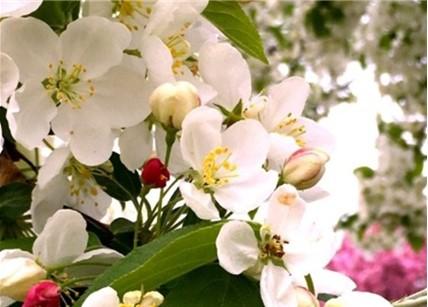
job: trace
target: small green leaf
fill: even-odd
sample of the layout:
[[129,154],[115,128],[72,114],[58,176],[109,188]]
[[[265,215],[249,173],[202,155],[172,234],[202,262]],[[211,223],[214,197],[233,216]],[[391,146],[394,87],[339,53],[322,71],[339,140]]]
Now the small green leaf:
[[363,177],[364,178],[373,178],[375,174],[375,171],[369,167],[363,166],[364,167],[360,167],[354,170],[354,173]]
[[120,161],[120,157],[117,153],[113,153],[110,158],[113,168],[113,172],[110,174],[104,170],[98,169],[96,173],[93,174],[95,179],[100,186],[105,190],[107,194],[120,201],[129,201],[132,197],[136,197],[139,195],[142,186],[139,177],[138,173],[136,171],[132,172],[128,170],[124,164]]
[[27,211],[29,210],[31,202],[31,197],[32,187],[26,184],[22,183],[15,182],[2,187],[0,187],[0,220],[8,219],[9,220],[15,220]]
[[21,239],[17,239],[0,241],[0,252],[1,250],[10,249],[20,249],[22,250],[31,252],[32,250],[32,246],[35,239],[36,238],[19,238]]
[[66,29],[67,24],[78,18],[80,4],[80,0],[65,0],[57,1],[45,0],[39,8],[34,12],[30,15],[41,20],[45,22],[55,31],[59,33]]
[[205,223],[187,227],[171,232],[147,244],[133,250],[133,251],[110,268],[103,274],[96,278],[92,285],[79,300],[75,306],[80,306],[89,294],[103,287],[111,286],[121,295],[127,291],[140,289],[142,283],[147,291],[154,289],[197,268],[212,262],[216,259],[216,252],[215,241],[218,233],[223,223]]
[[237,276],[229,274],[216,265],[210,265],[196,270],[188,274],[183,278],[177,282],[166,297],[164,304],[161,306],[170,307],[198,307],[202,306],[207,307],[260,307],[264,306],[261,300],[258,287],[256,283],[249,280],[243,276]]
[[202,13],[209,21],[213,24],[228,38],[244,52],[253,57],[260,60],[264,63],[269,64],[265,54],[261,38],[255,26],[249,17],[245,13],[240,6],[238,2],[234,1],[215,1],[211,0],[208,5]]

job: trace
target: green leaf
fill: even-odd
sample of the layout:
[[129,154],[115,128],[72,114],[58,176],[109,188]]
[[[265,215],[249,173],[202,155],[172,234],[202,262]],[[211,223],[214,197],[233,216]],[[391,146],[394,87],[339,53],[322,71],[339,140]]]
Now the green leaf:
[[22,250],[31,252],[32,250],[32,246],[35,239],[36,238],[19,238],[21,239],[17,239],[0,241],[0,252],[1,250],[10,249],[22,249]]
[[356,168],[354,171],[354,173],[363,177],[364,178],[373,178],[375,174],[375,171],[369,167],[364,166],[362,167]]
[[228,38],[244,52],[253,57],[260,60],[264,63],[269,64],[265,54],[261,38],[255,26],[249,17],[245,13],[240,6],[238,2],[234,1],[215,1],[211,0],[208,5],[201,14],[205,17],[213,24]]
[[111,286],[118,292],[120,296],[127,291],[140,289],[142,283],[147,291],[154,289],[197,268],[212,262],[216,259],[216,254],[215,241],[218,233],[223,223],[205,223],[187,227],[171,232],[147,244],[133,250],[133,251],[110,268],[104,273],[94,280],[92,285],[79,300],[75,306],[80,306],[89,294],[103,287]]
[[178,282],[166,297],[165,301],[162,307],[179,307],[183,306],[190,307],[197,307],[201,306],[208,307],[260,307],[264,306],[260,298],[259,289],[256,283],[249,280],[243,276],[236,276],[229,274],[216,265],[210,265],[196,270],[187,275]]
[[80,0],[63,0],[59,1],[45,0],[39,8],[34,12],[30,15],[41,20],[45,22],[55,31],[59,33],[66,29],[67,24],[78,18],[80,4]]
[[26,184],[22,183],[15,182],[2,187],[0,187],[0,220],[16,220],[30,208],[32,187]]
[[99,174],[98,172],[93,174],[95,179],[100,186],[105,190],[107,194],[120,201],[129,201],[132,197],[136,197],[139,195],[142,186],[139,177],[138,173],[136,171],[132,172],[128,170],[124,164],[120,161],[120,157],[117,153],[113,153],[110,158],[113,168],[113,172],[110,174],[103,170],[98,169],[103,175]]

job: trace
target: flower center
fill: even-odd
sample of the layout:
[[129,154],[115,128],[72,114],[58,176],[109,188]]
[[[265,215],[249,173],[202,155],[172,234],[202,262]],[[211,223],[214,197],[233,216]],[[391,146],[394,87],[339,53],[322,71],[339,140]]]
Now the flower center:
[[74,108],[81,108],[82,103],[84,103],[88,97],[95,95],[95,88],[91,80],[87,80],[85,81],[81,80],[81,75],[85,73],[86,71],[85,67],[80,64],[74,64],[69,72],[64,66],[64,62],[61,60],[55,70],[52,64],[47,65],[50,71],[50,75],[41,82],[43,86],[49,94],[57,106],[63,103],[66,103],[70,105]]
[[269,259],[274,261],[279,260],[285,255],[284,246],[289,241],[282,240],[280,236],[276,234],[272,234],[271,230],[269,226],[263,226],[260,230],[261,241],[259,244],[259,258],[262,262],[266,263]]
[[220,147],[215,148],[208,153],[205,157],[203,161],[202,174],[204,187],[208,188],[219,187],[223,186],[229,183],[230,178],[237,177],[237,168],[236,164],[229,162],[231,154],[230,150],[226,147]]
[[98,191],[97,189],[98,185],[95,180],[89,168],[82,164],[78,162],[75,158],[71,158],[68,164],[63,171],[70,181],[69,189],[70,191],[70,196],[75,197],[78,201],[79,204],[84,204],[86,198],[90,197],[94,197],[98,195]]
[[130,31],[138,31],[142,25],[144,25],[150,16],[152,12],[152,3],[143,4],[143,0],[114,0],[113,3],[112,13],[114,17],[118,19],[118,21],[125,25]]
[[302,137],[306,132],[306,130],[304,126],[297,121],[297,118],[292,115],[292,113],[290,113],[274,128],[274,132],[277,132],[294,138],[297,144],[301,147],[305,146],[305,142]]
[[186,23],[179,31],[163,40],[170,52],[174,60],[172,65],[172,69],[175,75],[184,74],[181,70],[182,67],[185,63],[186,59],[190,56],[191,52],[191,46],[189,42],[185,38],[185,34],[190,25],[189,23]]

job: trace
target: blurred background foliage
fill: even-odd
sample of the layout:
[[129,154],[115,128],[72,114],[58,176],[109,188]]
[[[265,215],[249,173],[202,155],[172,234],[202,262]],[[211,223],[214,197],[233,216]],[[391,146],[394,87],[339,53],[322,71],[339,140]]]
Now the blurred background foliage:
[[362,165],[354,171],[360,180],[361,198],[359,214],[350,216],[343,220],[342,226],[348,228],[366,249],[377,249],[395,247],[406,239],[415,250],[422,249],[426,240],[426,202],[425,193],[426,179],[423,172],[426,155],[426,88],[427,84],[426,65],[426,1],[268,1],[246,1],[244,7],[256,23],[264,41],[270,65],[265,64],[249,59],[252,67],[254,87],[258,91],[291,75],[301,75],[312,81],[312,93],[305,110],[306,116],[317,119],[327,116],[331,108],[341,103],[356,103],[356,98],[349,87],[353,80],[349,70],[350,66],[373,71],[380,95],[397,116],[386,116],[382,110],[377,111],[378,138],[377,143],[379,159],[377,169]]

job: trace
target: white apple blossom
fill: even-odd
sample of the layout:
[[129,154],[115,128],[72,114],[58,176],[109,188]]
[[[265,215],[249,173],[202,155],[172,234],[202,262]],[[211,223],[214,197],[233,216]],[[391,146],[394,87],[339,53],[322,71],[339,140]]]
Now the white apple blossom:
[[46,160],[44,165],[40,169],[36,186],[32,194],[31,210],[33,226],[36,231],[41,231],[48,218],[65,205],[73,208],[94,218],[99,220],[104,216],[112,201],[111,197],[104,192],[95,180],[91,172],[90,168],[77,161],[72,155],[68,147],[62,147],[54,150]]
[[[8,250],[1,250],[0,255],[0,296],[4,296],[9,297],[15,300],[22,300],[30,287],[39,281],[48,277],[48,273],[59,272],[65,272],[66,278],[88,276],[101,273],[108,265],[122,257],[122,255],[115,251],[110,249],[104,248],[97,249],[85,252],[88,241],[88,234],[86,231],[86,223],[80,214],[72,210],[58,210],[50,219],[49,219],[44,228],[33,244],[32,253],[26,252],[18,249]],[[85,263],[85,269],[79,269],[79,264]],[[81,285],[88,284],[84,280]],[[97,262],[91,266],[90,262]]]
[[267,135],[261,124],[254,120],[239,121],[222,132],[223,117],[219,111],[206,107],[199,107],[190,112],[183,122],[180,143],[183,158],[193,170],[191,182],[181,182],[180,190],[187,205],[202,219],[214,219],[219,217],[218,212],[213,203],[212,197],[224,208],[236,213],[245,213],[259,206],[273,191],[277,182],[278,174],[272,171],[267,172],[261,167],[266,160],[269,143]]
[[115,130],[137,124],[149,114],[149,108],[143,100],[145,94],[140,89],[145,80],[134,71],[119,65],[122,61],[123,51],[130,42],[130,33],[124,26],[101,17],[93,16],[79,19],[69,24],[64,32],[59,37],[42,21],[32,18],[9,18],[0,23],[1,43],[1,50],[11,56],[18,66],[23,87],[16,92],[12,115],[16,121],[16,128],[11,130],[15,138],[28,148],[35,148],[47,136],[51,127],[55,134],[70,144],[70,148],[76,159],[88,165],[97,165],[107,160],[111,153],[116,134]]
[[271,144],[269,152],[269,167],[279,171],[288,157],[301,147],[323,148],[327,152],[331,151],[333,143],[332,135],[321,126],[312,120],[301,116],[310,89],[308,84],[301,77],[294,77],[288,78],[279,83],[268,88],[266,95],[251,96],[251,77],[248,65],[238,50],[227,43],[207,43],[200,49],[199,64],[200,72],[203,80],[217,91],[218,95],[211,102],[222,106],[231,111],[241,100],[244,108],[242,116],[259,120],[270,134]]
[[31,13],[39,8],[43,1],[44,0],[3,0],[0,4],[0,18],[7,17],[17,17],[30,14]]
[[359,307],[363,306],[378,307],[392,307],[392,304],[382,297],[376,294],[367,292],[354,291],[352,292],[348,292],[336,298],[328,300],[324,306],[327,307]]
[[[18,85],[19,79],[19,72],[14,60],[4,53],[0,53],[0,78],[1,82],[0,87],[0,107],[7,107],[7,102],[9,98],[13,93]],[[0,153],[3,148],[3,143],[4,141],[2,135],[2,129],[0,125]]]
[[297,299],[295,289],[299,284],[299,277],[315,272],[321,271],[328,263],[336,251],[336,237],[332,229],[320,229],[312,215],[308,214],[307,204],[299,197],[295,188],[290,185],[281,185],[272,195],[269,201],[269,207],[265,224],[260,230],[260,243],[251,226],[241,221],[231,221],[224,225],[220,231],[216,241],[217,253],[220,265],[228,272],[236,275],[245,273],[256,278],[260,278],[261,295],[266,306],[273,307],[290,307],[297,306]]
[[113,288],[109,287],[105,287],[90,294],[87,299],[83,302],[82,307],[113,307],[128,306],[151,307],[157,307],[161,305],[164,301],[164,297],[159,292],[155,291],[150,291],[143,294],[140,290],[132,291],[125,293],[122,299],[123,304],[121,304],[117,292]]

